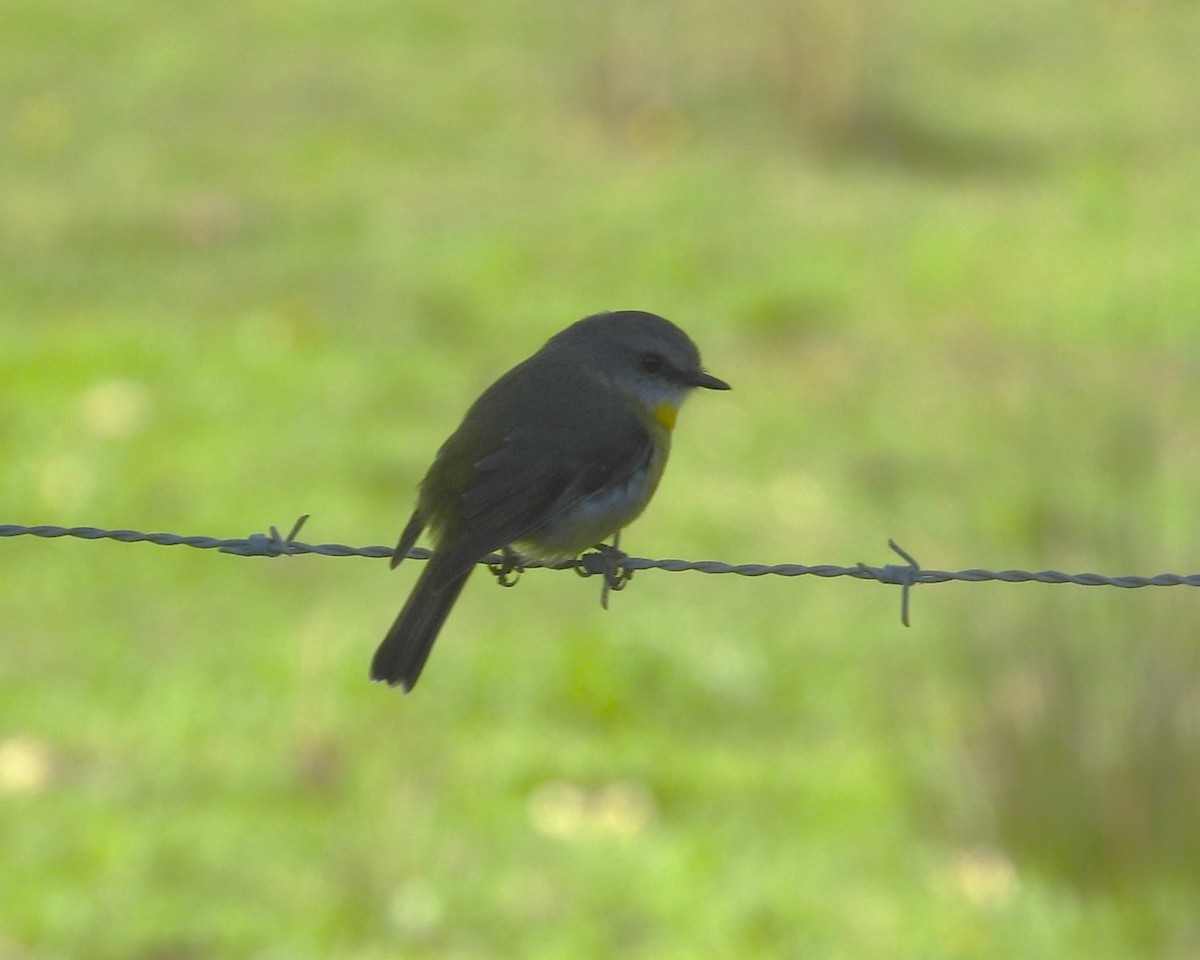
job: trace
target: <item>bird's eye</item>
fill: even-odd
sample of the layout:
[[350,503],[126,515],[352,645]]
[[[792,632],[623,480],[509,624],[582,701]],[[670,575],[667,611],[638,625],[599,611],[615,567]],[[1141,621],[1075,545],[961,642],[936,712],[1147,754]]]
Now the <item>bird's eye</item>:
[[653,374],[662,371],[665,365],[665,358],[659,354],[655,353],[645,353],[641,359],[640,365],[643,372]]

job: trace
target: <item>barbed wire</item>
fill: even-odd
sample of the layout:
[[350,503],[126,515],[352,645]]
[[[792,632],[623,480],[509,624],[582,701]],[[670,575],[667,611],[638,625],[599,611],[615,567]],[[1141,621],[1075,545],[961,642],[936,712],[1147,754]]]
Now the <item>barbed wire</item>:
[[[822,578],[852,577],[901,587],[901,621],[908,627],[910,589],[917,584],[999,581],[1009,583],[1033,582],[1128,588],[1183,586],[1200,587],[1200,573],[1185,575],[1166,573],[1150,576],[1108,576],[1089,572],[1072,574],[1054,570],[1031,571],[1012,569],[996,571],[974,568],[952,571],[923,569],[915,558],[891,539],[887,545],[906,562],[876,566],[860,562],[852,566],[754,563],[732,564],[721,561],[641,558],[625,555],[614,547],[587,552],[575,559],[552,563],[531,561],[516,563],[512,554],[492,554],[479,561],[488,565],[503,586],[512,586],[517,580],[512,574],[527,568],[572,569],[582,576],[601,575],[604,579],[603,603],[607,605],[608,591],[623,589],[635,571],[653,569],[747,576],[814,576]],[[106,539],[126,543],[145,542],[165,546],[186,546],[242,556],[276,557],[309,554],[337,557],[391,558],[395,548],[382,545],[355,547],[335,543],[311,544],[295,540],[308,517],[301,516],[285,536],[273,525],[267,534],[256,533],[244,538],[229,539],[78,526],[0,524],[0,538],[27,536],[95,540]],[[428,559],[432,551],[413,547],[406,557],[413,559]]]

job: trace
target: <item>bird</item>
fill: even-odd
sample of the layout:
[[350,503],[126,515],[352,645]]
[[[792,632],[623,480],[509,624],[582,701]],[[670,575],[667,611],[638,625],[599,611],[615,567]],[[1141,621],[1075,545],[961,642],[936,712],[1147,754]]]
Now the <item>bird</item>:
[[390,568],[398,566],[428,527],[434,548],[407,600],[372,659],[370,679],[410,692],[418,681],[439,632],[477,563],[491,554],[550,562],[572,558],[618,533],[641,514],[655,492],[668,458],[672,433],[681,404],[694,389],[729,390],[731,385],[704,371],[697,347],[684,331],[665,318],[645,311],[623,310],[588,315],[550,338],[537,352],[501,376],[470,406],[460,425],[441,446],[419,487],[416,505],[391,557]]

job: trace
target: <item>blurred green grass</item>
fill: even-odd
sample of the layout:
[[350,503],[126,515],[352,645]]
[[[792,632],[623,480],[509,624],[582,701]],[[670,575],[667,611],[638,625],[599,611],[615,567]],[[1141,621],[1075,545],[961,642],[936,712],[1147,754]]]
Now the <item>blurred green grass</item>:
[[[986,12],[944,3],[559,7],[521,4],[120,3],[9,4],[0,55],[0,519],[238,536],[312,512],[306,539],[379,544],[395,537],[427,461],[476,391],[570,320],[602,308],[656,309],[685,326],[735,392],[690,403],[659,499],[624,539],[635,553],[772,562],[883,562],[892,535],[929,567],[1026,567],[1146,574],[1195,570],[1200,185],[1200,118],[1191,89],[1200,16],[1194,5],[1049,2]],[[0,957],[421,956],[1189,957],[1200,949],[1196,605],[1189,591],[1085,591],[1075,587],[952,585],[916,591],[914,629],[898,627],[896,591],[856,582],[756,580],[645,573],[602,614],[593,584],[543,573],[501,592],[480,577],[461,601],[418,692],[405,699],[365,683],[366,662],[414,575],[363,560],[250,560],[181,549],[20,539],[0,543],[0,888]]]

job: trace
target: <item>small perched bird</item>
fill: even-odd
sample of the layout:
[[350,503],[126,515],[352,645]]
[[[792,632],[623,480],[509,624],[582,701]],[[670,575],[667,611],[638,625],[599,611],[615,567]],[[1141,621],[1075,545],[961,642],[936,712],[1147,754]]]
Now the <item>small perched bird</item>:
[[703,371],[697,348],[684,332],[661,316],[639,311],[621,311],[591,315],[569,326],[484,391],[440,449],[419,488],[418,502],[390,560],[393,568],[403,560],[425,527],[431,530],[434,551],[403,608],[373,658],[370,678],[410,691],[416,683],[440,629],[473,569],[482,558],[500,549],[538,560],[566,560],[614,535],[640,515],[654,493],[664,469],[679,408],[693,387],[727,391],[730,385]]

